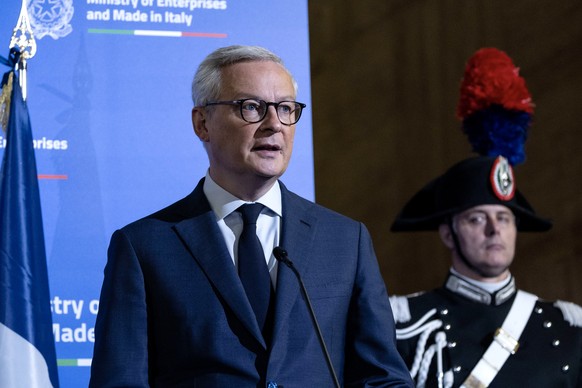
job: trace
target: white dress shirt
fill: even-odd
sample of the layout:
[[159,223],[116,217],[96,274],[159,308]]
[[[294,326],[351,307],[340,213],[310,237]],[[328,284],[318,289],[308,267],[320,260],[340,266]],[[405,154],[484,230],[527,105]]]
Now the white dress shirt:
[[[231,194],[214,182],[207,171],[203,190],[216,217],[217,223],[221,231],[235,267],[238,265],[238,243],[243,227],[242,216],[236,210],[242,205],[249,202],[244,201]],[[282,214],[281,190],[277,181],[269,191],[255,202],[265,206],[257,221],[257,235],[261,243],[273,286],[276,288],[277,268],[277,262],[272,252],[274,247],[279,246]]]

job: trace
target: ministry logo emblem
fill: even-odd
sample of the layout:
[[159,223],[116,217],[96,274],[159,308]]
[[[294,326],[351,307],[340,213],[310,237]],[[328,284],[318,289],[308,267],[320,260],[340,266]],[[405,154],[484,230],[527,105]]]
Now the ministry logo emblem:
[[74,13],[73,0],[30,0],[28,6],[28,11],[32,28],[35,38],[40,39],[47,35],[51,37],[55,40],[66,36],[72,32],[72,27],[70,23]]

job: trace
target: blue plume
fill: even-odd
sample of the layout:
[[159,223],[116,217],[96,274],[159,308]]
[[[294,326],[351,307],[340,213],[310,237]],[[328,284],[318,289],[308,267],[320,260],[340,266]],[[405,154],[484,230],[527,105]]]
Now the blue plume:
[[463,121],[463,130],[472,146],[474,151],[483,156],[496,156],[501,155],[507,158],[510,164],[514,166],[523,163],[526,159],[524,146],[528,135],[528,129],[531,123],[532,115],[524,111],[508,110],[499,105],[495,104],[483,110],[478,111],[467,117]]

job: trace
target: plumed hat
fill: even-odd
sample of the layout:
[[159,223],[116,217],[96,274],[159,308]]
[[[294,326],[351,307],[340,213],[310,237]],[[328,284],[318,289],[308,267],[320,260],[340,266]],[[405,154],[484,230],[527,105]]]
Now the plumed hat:
[[392,225],[391,230],[395,232],[404,231],[421,231],[436,230],[443,221],[448,217],[478,205],[494,204],[506,206],[512,210],[518,221],[518,231],[548,231],[552,226],[551,222],[536,215],[534,210],[521,193],[515,187],[515,181],[512,167],[503,156],[495,157],[481,156],[463,160],[453,166],[442,175],[429,183],[416,194],[404,207]]
[[463,131],[467,136],[473,148],[480,156],[462,160],[425,186],[407,203],[398,215],[391,228],[393,232],[406,231],[421,231],[436,230],[448,217],[475,206],[489,204],[503,205],[511,209],[518,219],[518,231],[545,231],[550,229],[552,225],[550,221],[537,216],[533,208],[516,187],[512,165],[522,163],[525,159],[524,145],[533,112],[533,104],[523,78],[519,76],[519,70],[505,53],[495,48],[485,48],[476,52],[467,63],[464,77],[461,84],[461,95],[457,109],[457,115],[463,122]]

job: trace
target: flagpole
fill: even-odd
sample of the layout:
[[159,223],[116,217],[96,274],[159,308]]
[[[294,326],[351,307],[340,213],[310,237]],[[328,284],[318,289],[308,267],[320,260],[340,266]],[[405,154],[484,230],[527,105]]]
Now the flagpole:
[[[27,0],[22,0],[22,5],[20,14],[10,42],[10,53],[7,59],[0,57],[2,64],[10,66],[0,100],[0,121],[7,117],[6,139],[0,174],[0,388],[26,387],[37,388],[59,387],[59,379],[50,302],[50,293],[40,195],[30,119],[26,102],[27,82],[26,77],[27,63],[36,53],[36,46],[27,9]],[[20,81],[11,83],[15,76]]]
[[23,99],[26,101],[27,95],[27,77],[26,73],[27,69],[27,60],[31,59],[36,53],[37,46],[33,34],[27,9],[27,0],[22,0],[22,4],[20,14],[12,35],[10,42],[9,49],[16,47],[18,47],[21,54],[19,62],[16,68],[19,72],[20,87],[21,85]]

